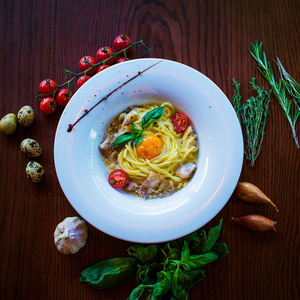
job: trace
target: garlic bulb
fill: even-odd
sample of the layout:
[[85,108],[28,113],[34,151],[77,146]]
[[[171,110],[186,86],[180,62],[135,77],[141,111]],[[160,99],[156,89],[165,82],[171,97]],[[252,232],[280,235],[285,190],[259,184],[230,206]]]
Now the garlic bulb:
[[57,247],[58,251],[64,254],[74,254],[78,252],[86,243],[88,235],[88,227],[84,220],[82,220],[77,217],[68,217],[56,226],[54,234],[54,242]]

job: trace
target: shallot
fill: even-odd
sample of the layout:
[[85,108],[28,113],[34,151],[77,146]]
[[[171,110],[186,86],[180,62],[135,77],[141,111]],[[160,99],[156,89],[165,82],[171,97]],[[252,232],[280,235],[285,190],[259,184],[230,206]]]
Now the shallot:
[[254,185],[250,183],[244,182],[238,182],[234,192],[237,197],[242,200],[247,202],[254,203],[267,203],[273,205],[276,210],[278,213],[278,210],[276,206],[259,188]]
[[260,215],[245,215],[247,216],[239,217],[232,217],[231,220],[236,223],[241,225],[251,230],[256,231],[262,232],[272,230],[276,231],[277,222]]

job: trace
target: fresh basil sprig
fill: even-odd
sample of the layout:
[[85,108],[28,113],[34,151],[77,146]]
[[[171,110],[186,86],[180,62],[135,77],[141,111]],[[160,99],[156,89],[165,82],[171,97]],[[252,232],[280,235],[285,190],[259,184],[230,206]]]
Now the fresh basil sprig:
[[128,142],[134,140],[134,146],[137,147],[144,139],[146,135],[143,131],[144,129],[148,127],[163,116],[164,112],[164,107],[158,107],[154,109],[145,114],[142,120],[142,129],[136,128],[133,122],[131,122],[131,125],[133,132],[127,132],[117,137],[113,144],[113,147],[116,147],[124,145]]
[[97,289],[104,289],[121,284],[130,279],[135,271],[138,286],[134,288],[126,300],[159,299],[170,299],[177,300],[188,299],[188,291],[193,288],[205,278],[205,271],[204,266],[225,257],[228,253],[228,251],[226,243],[217,242],[219,237],[222,225],[222,218],[218,225],[210,229],[207,236],[205,230],[201,229],[179,239],[164,243],[151,245],[143,244],[132,244],[127,250],[129,257],[113,258],[98,262],[85,270],[81,273],[80,281],[89,285]]

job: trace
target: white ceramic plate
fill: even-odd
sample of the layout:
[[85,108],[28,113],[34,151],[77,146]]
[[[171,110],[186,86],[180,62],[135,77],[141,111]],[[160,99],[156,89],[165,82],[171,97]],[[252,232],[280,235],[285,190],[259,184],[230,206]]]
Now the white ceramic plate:
[[[230,198],[239,179],[243,160],[243,142],[241,128],[231,104],[224,94],[212,81],[196,70],[176,62],[158,59],[137,59],[112,66],[94,76],[76,92],[62,114],[57,129],[54,148],[55,165],[58,178],[65,195],[76,211],[89,223],[98,229],[114,237],[134,242],[153,243],[172,240],[193,232],[207,223],[220,211]],[[197,134],[200,148],[197,169],[192,179],[188,185],[170,197],[144,201],[113,188],[108,183],[108,177],[98,148],[106,128],[114,117],[129,106],[147,103],[155,101],[169,101],[180,111],[188,115]],[[96,106],[76,124],[71,132],[67,132],[68,125],[72,124],[95,105]],[[128,80],[157,62],[160,62],[124,85]],[[96,105],[103,97],[115,90],[108,99]]]

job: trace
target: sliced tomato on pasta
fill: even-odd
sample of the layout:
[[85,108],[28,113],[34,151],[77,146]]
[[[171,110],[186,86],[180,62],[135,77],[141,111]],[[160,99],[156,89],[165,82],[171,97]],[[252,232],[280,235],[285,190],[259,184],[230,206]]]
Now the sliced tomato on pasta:
[[126,173],[122,170],[120,169],[116,169],[109,174],[108,181],[111,186],[115,188],[120,188],[124,186],[126,182],[127,177]]
[[180,132],[184,131],[187,128],[188,124],[188,119],[186,115],[182,113],[176,113],[173,117],[171,121],[172,124],[175,130],[175,131]]

